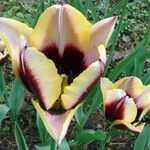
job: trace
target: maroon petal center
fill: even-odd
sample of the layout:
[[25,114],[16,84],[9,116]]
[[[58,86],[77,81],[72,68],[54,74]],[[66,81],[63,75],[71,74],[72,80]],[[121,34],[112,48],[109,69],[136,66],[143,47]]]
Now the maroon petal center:
[[111,121],[113,121],[117,119],[121,119],[119,120],[123,119],[124,115],[124,108],[125,110],[124,104],[126,97],[126,96],[120,99],[121,100],[116,100],[106,105],[106,110],[105,114],[107,119]]
[[58,70],[58,73],[61,74],[66,74],[68,77],[68,83],[70,84],[76,76],[77,77],[85,68],[86,70],[86,67],[84,63],[84,53],[81,51],[76,47],[70,44],[69,44],[65,46],[63,56],[60,56],[59,54],[59,50],[55,44],[53,44],[49,46],[42,50],[41,50],[47,57],[48,58],[52,60],[55,64]]

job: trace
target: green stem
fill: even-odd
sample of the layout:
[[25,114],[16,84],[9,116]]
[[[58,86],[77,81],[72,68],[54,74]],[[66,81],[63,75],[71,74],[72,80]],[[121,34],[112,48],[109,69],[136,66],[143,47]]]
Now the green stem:
[[107,143],[110,142],[112,136],[111,131],[112,133],[112,128],[111,126],[107,134],[105,139],[103,139],[105,140],[101,142],[100,146],[100,150],[104,150]]
[[50,150],[57,150],[57,144],[53,138],[51,138],[50,143]]
[[5,85],[6,85],[3,71],[3,66],[0,66],[0,98],[4,95],[5,89]]

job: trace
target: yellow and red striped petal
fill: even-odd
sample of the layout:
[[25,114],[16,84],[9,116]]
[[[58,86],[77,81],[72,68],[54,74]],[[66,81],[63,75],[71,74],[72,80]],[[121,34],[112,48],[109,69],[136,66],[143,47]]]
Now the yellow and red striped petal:
[[81,105],[77,105],[74,109],[71,109],[61,114],[52,114],[46,111],[44,111],[36,101],[32,100],[32,102],[35,108],[39,114],[47,130],[50,134],[57,142],[60,146],[60,144],[66,134],[68,127],[75,113],[80,106]]
[[129,98],[127,97],[125,92],[121,89],[112,89],[114,90],[110,90],[106,92],[106,99],[104,99],[104,105],[106,117],[107,118],[111,120],[117,120],[115,119],[124,120],[129,122],[133,122],[135,120],[137,113],[137,109],[135,104],[132,98]]
[[114,28],[117,18],[115,15],[114,17],[112,17],[102,20],[99,22],[93,25],[91,32],[90,41],[89,49],[93,50],[97,49],[99,45],[103,44],[106,48],[107,42],[108,44],[109,39],[111,36],[114,29]]
[[[115,110],[117,105],[122,99],[126,97],[126,93],[121,89],[112,89],[114,90],[109,90],[105,92],[105,98],[103,99],[105,108],[106,108],[106,112],[107,110],[108,108],[108,111],[114,111]],[[107,81],[109,80],[104,80]],[[111,106],[111,110],[110,108]]]
[[124,90],[128,96],[134,99],[142,94],[144,90],[144,86],[139,78],[133,76],[131,77],[126,77],[119,80],[115,83],[114,84],[112,88],[120,88]]
[[[32,28],[28,27],[27,25],[20,22],[16,21],[12,19],[4,18],[0,18],[0,36],[6,45],[6,47],[7,47],[12,60],[13,69],[16,75],[18,75],[18,69],[17,71],[19,64],[19,54],[20,49],[18,47],[20,41],[24,43],[28,42],[28,38],[32,31]],[[24,37],[24,38],[20,40],[20,37],[23,33]],[[26,41],[24,39],[25,37]]]
[[54,45],[59,49],[59,54],[62,56],[66,46],[71,45],[76,47],[84,51],[88,50],[88,46],[90,35],[90,31],[92,26],[80,12],[71,6],[69,5],[55,5],[51,7],[45,10],[45,11],[40,17],[35,28],[34,28],[33,32],[30,37],[30,42],[33,46],[42,51],[46,51],[44,50],[50,51],[52,50],[51,46]]
[[42,53],[34,48],[30,48],[32,47],[25,49],[21,52],[21,57],[20,55],[21,60],[20,69],[20,76],[23,81],[24,81],[25,85],[27,84],[30,89],[37,97],[41,105],[47,110],[52,107],[60,95],[61,91],[61,86],[62,80],[60,76],[57,72],[57,70],[54,63],[50,60]]
[[64,92],[61,96],[61,99],[63,107],[68,110],[69,109],[73,107],[83,99],[85,95],[87,95],[88,92],[93,86],[100,77],[101,75],[101,67],[102,67],[100,62],[99,60],[94,63],[93,63],[77,77],[75,78],[71,84],[72,85],[67,86],[64,88]]
[[144,87],[144,92],[139,96],[135,99],[135,102],[138,110],[139,120],[141,120],[144,116],[150,109],[150,85],[148,85]]
[[131,124],[131,123],[124,120],[115,120],[112,124],[112,125],[122,129],[128,129],[134,132],[136,132],[140,133],[143,129],[145,125],[145,123],[139,124],[141,125],[137,125],[135,126]]
[[16,49],[19,43],[19,39],[22,34],[24,35],[28,43],[28,38],[32,31],[32,28],[28,27],[27,25],[20,22],[16,21],[12,19],[4,18],[1,17],[0,20],[0,36],[6,45],[8,49],[10,54],[13,58],[13,59],[17,59],[15,58],[16,56]]

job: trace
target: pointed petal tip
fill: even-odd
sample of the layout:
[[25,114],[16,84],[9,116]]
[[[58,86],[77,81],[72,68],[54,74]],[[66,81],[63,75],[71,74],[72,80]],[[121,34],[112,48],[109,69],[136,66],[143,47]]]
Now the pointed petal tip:
[[54,139],[58,144],[59,145],[60,145],[67,132],[69,125],[74,115],[77,110],[81,105],[82,104],[77,105],[76,107],[65,112],[61,114],[52,114],[47,111],[43,110],[39,104],[39,103],[32,99],[32,103],[35,108],[39,114],[48,132]]
[[114,20],[114,21],[118,21],[117,20],[119,16],[117,15],[112,17]]
[[116,16],[109,17],[104,19],[105,20],[109,23],[109,21],[112,25],[115,24],[119,16],[116,15]]
[[93,25],[91,32],[90,43],[89,49],[91,50],[96,49],[97,49],[98,46],[102,44],[106,47],[107,44],[113,32],[115,25],[116,22],[118,17],[116,16],[112,16],[114,17],[110,17],[102,20]]
[[104,93],[109,90],[110,90],[113,85],[113,83],[107,78],[101,78],[100,82],[100,86],[102,91],[102,93]]

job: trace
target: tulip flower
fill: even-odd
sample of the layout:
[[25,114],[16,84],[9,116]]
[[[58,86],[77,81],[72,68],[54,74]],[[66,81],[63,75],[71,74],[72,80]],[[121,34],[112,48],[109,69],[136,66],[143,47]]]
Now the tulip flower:
[[101,88],[103,96],[104,106],[104,111],[107,119],[111,121],[112,121],[112,125],[122,128],[128,129],[134,132],[141,132],[144,127],[145,123],[140,123],[140,122],[144,116],[150,109],[150,85],[144,86],[139,78],[135,77],[131,76],[133,77],[125,77],[121,79],[114,83],[113,83],[106,78],[102,78],[101,81]]
[[69,5],[54,5],[43,12],[38,21],[34,29],[33,29],[22,23],[8,18],[0,18],[0,34],[9,50],[12,60],[13,68],[16,74],[20,79],[25,87],[33,94],[38,101],[32,100],[34,106],[42,119],[47,130],[56,141],[60,144],[65,135],[70,122],[74,114],[81,104],[81,100],[86,96],[88,92],[99,79],[104,69],[106,62],[106,56],[105,47],[113,31],[116,20],[116,17],[107,18],[93,25],[76,9]]
[[6,61],[8,57],[8,52],[6,51],[4,42],[0,40],[0,65],[3,65]]

